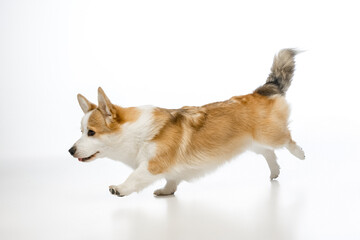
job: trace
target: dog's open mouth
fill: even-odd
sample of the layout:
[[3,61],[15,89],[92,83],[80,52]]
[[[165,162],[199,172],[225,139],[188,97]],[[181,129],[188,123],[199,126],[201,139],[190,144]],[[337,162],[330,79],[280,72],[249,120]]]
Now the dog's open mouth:
[[96,154],[100,153],[98,152],[97,152],[92,155],[88,157],[84,158],[78,158],[79,161],[84,162],[88,161],[92,159],[96,156]]

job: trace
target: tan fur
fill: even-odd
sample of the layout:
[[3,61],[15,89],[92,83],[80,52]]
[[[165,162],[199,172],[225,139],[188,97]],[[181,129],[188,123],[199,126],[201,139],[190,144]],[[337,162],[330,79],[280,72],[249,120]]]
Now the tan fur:
[[109,122],[106,122],[104,115],[100,109],[96,108],[91,114],[88,121],[88,129],[91,130],[95,131],[97,136],[103,134],[105,134],[118,131],[121,129],[121,125],[125,123],[128,123],[136,121],[140,115],[140,111],[138,109],[134,107],[128,108],[124,108],[114,105],[112,105],[115,114],[113,120]]
[[242,151],[242,149],[247,147],[253,141],[276,148],[283,146],[291,141],[290,134],[287,128],[289,112],[288,106],[284,98],[279,95],[270,98],[257,94],[251,94],[247,95],[234,97],[227,101],[214,103],[199,107],[187,107],[177,110],[156,109],[154,114],[155,122],[165,122],[163,127],[153,140],[158,145],[156,157],[150,160],[148,170],[154,174],[164,173],[176,164],[200,165],[205,164],[204,161],[225,161]]

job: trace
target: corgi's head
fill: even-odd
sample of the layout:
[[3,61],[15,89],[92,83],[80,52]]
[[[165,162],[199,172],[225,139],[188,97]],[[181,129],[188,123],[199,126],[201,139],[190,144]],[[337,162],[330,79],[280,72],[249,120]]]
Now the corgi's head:
[[114,138],[119,138],[122,133],[122,127],[125,123],[133,121],[137,118],[137,114],[136,109],[126,109],[112,104],[109,99],[105,94],[103,90],[99,86],[98,93],[98,105],[92,103],[79,93],[77,97],[80,106],[85,115],[83,117],[81,123],[81,129],[82,135],[78,141],[69,149],[71,155],[80,161],[85,162],[93,160],[102,157],[106,157],[109,152],[109,149],[114,141]]

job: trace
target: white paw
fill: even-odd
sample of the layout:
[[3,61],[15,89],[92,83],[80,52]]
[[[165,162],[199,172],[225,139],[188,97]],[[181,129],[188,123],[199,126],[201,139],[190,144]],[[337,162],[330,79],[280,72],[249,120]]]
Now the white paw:
[[175,192],[175,190],[171,189],[162,188],[160,189],[156,189],[158,190],[154,191],[154,195],[159,196],[164,196],[173,195]]
[[115,186],[117,185],[111,185],[110,187],[109,185],[109,190],[111,194],[116,195],[119,197],[123,197],[127,195],[128,195],[130,194],[126,191],[125,190],[121,185]]
[[305,154],[302,148],[298,146],[294,149],[294,155],[301,160],[304,160],[305,158]]
[[274,180],[275,179],[279,176],[280,172],[280,168],[276,168],[278,169],[272,169],[271,171],[270,180]]

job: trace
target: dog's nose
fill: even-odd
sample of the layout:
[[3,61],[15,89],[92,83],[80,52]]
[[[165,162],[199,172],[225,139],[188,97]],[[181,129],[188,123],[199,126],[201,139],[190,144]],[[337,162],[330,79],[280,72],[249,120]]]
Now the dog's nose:
[[72,155],[74,155],[76,151],[76,147],[74,146],[69,149],[69,153]]

